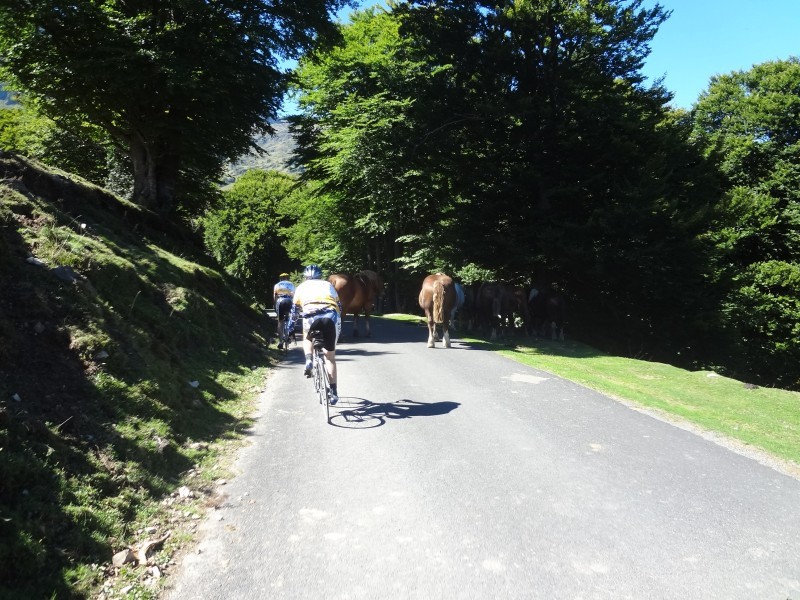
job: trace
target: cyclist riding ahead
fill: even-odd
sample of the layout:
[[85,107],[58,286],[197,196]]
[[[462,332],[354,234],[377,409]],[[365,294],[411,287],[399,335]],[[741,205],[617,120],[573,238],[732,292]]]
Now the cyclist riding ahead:
[[[279,282],[274,286],[273,297],[275,309],[278,320],[277,326],[278,346],[279,350],[283,348],[284,340],[283,336],[284,328],[284,322],[289,316],[292,306],[292,302],[295,291],[295,286],[289,279],[289,273],[281,273]],[[288,348],[288,340],[286,342]]]
[[294,295],[290,321],[290,331],[293,331],[294,325],[299,317],[303,317],[303,348],[305,356],[305,376],[310,378],[312,367],[312,343],[308,335],[311,330],[321,331],[331,390],[330,405],[338,403],[337,380],[337,373],[335,357],[335,346],[341,330],[341,304],[336,290],[330,282],[321,279],[321,268],[316,265],[308,265],[304,271],[304,281],[297,287]]

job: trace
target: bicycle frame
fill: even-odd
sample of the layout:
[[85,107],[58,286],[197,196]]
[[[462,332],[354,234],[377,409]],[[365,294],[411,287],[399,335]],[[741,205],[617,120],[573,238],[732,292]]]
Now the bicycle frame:
[[315,389],[320,403],[325,405],[327,420],[330,421],[330,405],[329,401],[330,387],[330,381],[326,366],[325,352],[322,339],[313,336],[312,341],[313,349],[312,370]]

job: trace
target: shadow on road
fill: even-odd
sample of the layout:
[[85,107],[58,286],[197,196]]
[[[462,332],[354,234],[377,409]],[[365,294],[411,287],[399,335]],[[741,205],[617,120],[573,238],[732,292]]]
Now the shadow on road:
[[[451,330],[452,345],[454,350],[480,351],[487,352],[508,351],[526,354],[536,354],[574,358],[590,358],[603,355],[600,351],[576,340],[560,341],[547,340],[541,337],[533,337],[521,334],[505,335],[493,340],[481,335],[478,331],[459,328]],[[427,327],[422,323],[406,322],[378,316],[373,321],[373,338],[360,338],[378,342],[397,343],[417,343],[425,345],[427,338]],[[349,340],[357,346],[359,338]],[[443,348],[442,344],[437,342],[436,348]]]
[[368,429],[382,426],[389,420],[444,415],[459,407],[459,403],[447,401],[430,403],[425,403],[406,399],[385,403],[374,403],[366,399],[353,397],[342,397],[336,407],[339,412],[331,417],[330,424],[337,427],[355,429]]
[[349,347],[344,347],[337,345],[336,352],[336,358],[337,362],[345,360],[349,357],[366,356],[371,356],[391,354],[397,354],[397,352],[389,351],[383,351],[379,352]]
[[[503,336],[493,341],[475,331],[453,329],[451,333],[453,349],[490,352],[505,351],[572,358],[590,358],[603,355],[599,350],[578,341],[552,341],[540,337],[536,338],[520,334]],[[347,318],[342,327],[344,336],[337,345],[337,356],[350,354],[351,356],[372,355],[380,353],[373,351],[366,351],[360,345],[365,343],[392,344],[427,344],[427,328],[423,323],[403,321],[374,315],[371,320],[372,336],[352,337],[352,318]],[[437,342],[437,348],[444,348],[441,343]]]

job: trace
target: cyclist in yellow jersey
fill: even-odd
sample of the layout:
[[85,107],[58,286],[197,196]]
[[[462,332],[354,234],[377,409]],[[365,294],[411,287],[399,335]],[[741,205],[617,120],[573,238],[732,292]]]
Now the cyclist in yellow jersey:
[[305,376],[310,378],[312,367],[312,343],[307,334],[313,329],[322,332],[326,361],[326,369],[330,378],[331,392],[330,404],[338,403],[337,374],[335,355],[336,342],[341,332],[341,304],[336,290],[330,282],[322,279],[321,269],[316,265],[308,265],[304,271],[304,281],[298,285],[295,291],[290,319],[290,331],[292,331],[298,318],[303,317],[303,346],[305,357]]
[[283,345],[282,335],[284,322],[289,316],[292,305],[292,301],[295,291],[295,286],[289,279],[289,273],[281,273],[279,282],[274,286],[273,293],[274,306],[278,321],[277,325],[278,349],[282,349]]

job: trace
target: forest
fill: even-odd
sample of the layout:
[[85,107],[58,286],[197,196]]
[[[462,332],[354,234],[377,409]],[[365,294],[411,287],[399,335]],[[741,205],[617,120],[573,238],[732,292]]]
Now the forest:
[[[352,13],[348,23],[338,24],[330,16],[349,2],[337,0],[237,3],[172,1],[138,5],[117,0],[72,2],[7,0],[0,5],[0,78],[17,103],[0,109],[0,147],[76,174],[153,212],[159,219],[188,226],[208,253],[263,303],[279,272],[315,262],[328,272],[374,269],[388,282],[387,309],[413,312],[420,281],[428,272],[443,271],[466,283],[497,280],[520,286],[556,283],[569,301],[568,335],[609,352],[717,372],[762,385],[800,390],[800,59],[791,56],[713,78],[689,111],[672,107],[670,90],[641,74],[651,41],[670,14],[661,5],[646,9],[641,0],[398,1]],[[296,141],[295,174],[252,170],[224,190],[220,184],[227,165],[258,149],[252,140],[271,131],[286,93],[296,99],[299,111],[288,119]],[[296,69],[282,69],[284,59],[297,59]]]

